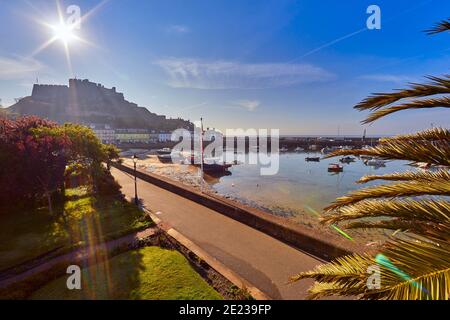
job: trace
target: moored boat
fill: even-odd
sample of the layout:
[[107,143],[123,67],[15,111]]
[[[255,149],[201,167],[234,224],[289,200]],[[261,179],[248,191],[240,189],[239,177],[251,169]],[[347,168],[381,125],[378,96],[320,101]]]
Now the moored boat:
[[159,155],[170,155],[172,151],[170,148],[164,148],[156,150],[156,153]]
[[332,163],[328,165],[328,172],[342,172],[343,170],[343,166],[339,164],[333,163]]
[[342,163],[348,163],[356,161],[354,160],[356,159],[350,156],[346,156],[346,157],[341,158],[338,160]]
[[372,160],[368,160],[364,161],[365,164],[369,166],[378,167],[384,167],[386,162],[386,161],[378,159],[370,159]]
[[163,163],[172,163],[172,156],[169,154],[160,154],[157,156],[159,161]]
[[320,157],[307,157],[306,156],[305,161],[307,161],[310,162],[308,161],[318,162],[320,161]]

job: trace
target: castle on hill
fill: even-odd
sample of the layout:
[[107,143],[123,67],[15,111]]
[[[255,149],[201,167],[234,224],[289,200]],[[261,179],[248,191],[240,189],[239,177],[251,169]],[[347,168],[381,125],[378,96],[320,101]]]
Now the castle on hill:
[[133,128],[161,131],[170,131],[180,128],[191,129],[193,126],[191,122],[181,119],[168,119],[163,115],[158,115],[149,111],[148,109],[126,100],[123,93],[117,91],[115,87],[106,88],[101,84],[92,82],[87,79],[69,79],[68,85],[34,84],[31,95],[22,99],[6,110],[17,115],[34,115],[52,120],[59,123],[72,122],[84,124],[101,123],[118,129]]

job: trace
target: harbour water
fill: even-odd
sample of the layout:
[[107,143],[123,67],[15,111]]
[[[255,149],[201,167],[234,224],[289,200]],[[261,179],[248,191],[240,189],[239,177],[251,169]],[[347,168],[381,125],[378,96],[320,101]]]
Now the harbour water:
[[362,160],[356,158],[356,161],[348,164],[343,164],[343,171],[339,173],[331,173],[327,171],[329,163],[339,163],[339,158],[323,159],[318,162],[306,162],[304,157],[324,157],[319,153],[302,153],[281,153],[279,171],[276,175],[268,176],[261,176],[259,165],[242,164],[234,166],[230,169],[231,175],[208,180],[211,187],[219,194],[266,210],[274,214],[286,217],[300,223],[313,227],[318,225],[317,213],[322,214],[322,209],[338,197],[343,195],[350,191],[381,182],[373,182],[365,184],[354,183],[363,176],[370,174],[383,174],[408,170],[415,170],[403,161],[397,161],[387,162],[385,167],[377,168],[365,165]]

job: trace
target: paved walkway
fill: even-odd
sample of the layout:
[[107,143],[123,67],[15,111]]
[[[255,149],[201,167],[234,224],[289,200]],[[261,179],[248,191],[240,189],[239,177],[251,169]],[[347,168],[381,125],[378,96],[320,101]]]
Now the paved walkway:
[[[298,250],[263,233],[192,201],[151,184],[138,179],[138,194],[145,207],[155,213],[162,222],[177,230],[210,255],[240,276],[257,287],[271,298],[276,299],[305,299],[311,280],[306,280],[292,284],[287,284],[289,277],[301,271],[310,270],[322,261]],[[129,197],[134,197],[134,181],[131,176],[113,167],[110,171],[122,186],[122,192]]]

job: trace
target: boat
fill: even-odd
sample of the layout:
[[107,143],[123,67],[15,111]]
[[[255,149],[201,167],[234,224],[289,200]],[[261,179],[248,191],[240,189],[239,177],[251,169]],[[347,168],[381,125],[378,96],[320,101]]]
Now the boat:
[[373,158],[373,157],[365,155],[361,155],[360,158],[360,159],[364,161],[367,160],[372,160]]
[[305,150],[305,149],[299,146],[295,148],[294,151],[296,152],[300,152]]
[[232,166],[231,164],[217,163],[203,163],[203,171],[206,173],[215,173],[226,172]]
[[338,160],[342,163],[350,163],[355,161],[355,158],[350,156],[345,156],[347,157],[343,157]]
[[169,154],[158,154],[157,156],[159,161],[163,163],[172,163],[172,156]]
[[164,148],[156,150],[156,153],[159,155],[170,155],[172,151],[170,148]]
[[307,157],[306,156],[305,161],[311,162],[309,161],[318,162],[320,161],[320,157]]
[[343,166],[339,164],[333,163],[332,163],[328,165],[328,172],[342,172],[343,170]]
[[280,149],[278,150],[281,152],[288,152],[288,148],[284,146]]
[[384,167],[386,162],[387,161],[376,159],[370,159],[372,160],[368,160],[364,161],[365,164],[369,166],[378,167]]

